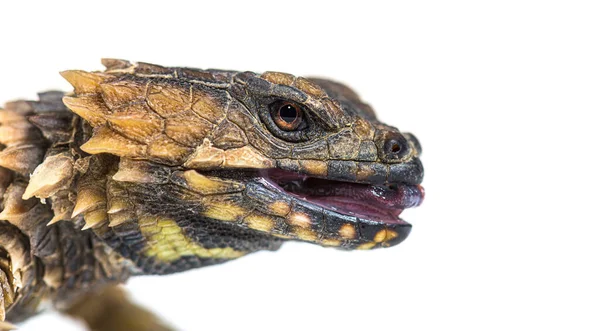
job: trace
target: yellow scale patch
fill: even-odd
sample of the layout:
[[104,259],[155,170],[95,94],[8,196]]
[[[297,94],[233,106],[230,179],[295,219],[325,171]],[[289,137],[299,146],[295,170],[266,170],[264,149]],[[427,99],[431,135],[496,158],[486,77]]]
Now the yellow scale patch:
[[221,248],[205,248],[186,237],[182,229],[178,226],[174,220],[157,217],[145,217],[138,220],[142,234],[148,241],[145,255],[152,257],[164,262],[172,262],[184,256],[197,256],[203,258],[228,259],[234,259],[242,256],[247,253],[243,251],[239,251],[229,247]]

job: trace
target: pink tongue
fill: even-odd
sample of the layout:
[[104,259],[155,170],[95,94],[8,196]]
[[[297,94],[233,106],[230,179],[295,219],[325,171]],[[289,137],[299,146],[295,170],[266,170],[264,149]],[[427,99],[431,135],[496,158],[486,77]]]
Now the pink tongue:
[[[401,222],[398,217],[404,209],[418,206],[422,201],[424,197],[424,189],[419,185],[402,185],[397,188],[393,189],[376,186],[359,185],[349,183],[345,184],[339,184],[328,188],[326,195],[318,194],[314,195],[310,194],[303,197],[307,200],[320,205],[331,210],[364,218],[389,222]],[[317,192],[322,193],[317,188]]]
[[335,211],[343,214],[356,216],[367,219],[383,221],[390,223],[405,223],[397,217],[404,209],[419,206],[424,198],[424,189],[419,185],[406,185],[402,184],[389,186],[382,186],[336,181],[309,177],[290,172],[275,169],[263,173],[263,177],[273,181],[288,193],[318,205],[326,209]]
[[307,197],[306,200],[321,206],[327,209],[335,211],[344,214],[351,215],[374,220],[384,220],[388,221],[393,220],[397,220],[403,209],[394,209],[387,206],[380,208],[374,204],[371,205],[362,201],[358,201],[344,197],[339,197],[333,196],[331,197]]

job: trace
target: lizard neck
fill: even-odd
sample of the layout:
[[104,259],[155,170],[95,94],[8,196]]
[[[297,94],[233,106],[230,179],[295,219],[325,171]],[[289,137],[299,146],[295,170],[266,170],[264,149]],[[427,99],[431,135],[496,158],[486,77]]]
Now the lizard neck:
[[78,296],[100,286],[126,279],[129,272],[120,258],[90,232],[81,232],[82,220],[59,222],[70,218],[76,194],[77,168],[81,163],[81,155],[75,147],[87,135],[85,125],[64,106],[61,92],[40,93],[40,101],[19,101],[8,103],[0,112],[0,284],[2,290],[0,304],[0,321],[7,317],[12,321],[19,321],[37,312],[43,301],[50,301],[59,307],[66,307]]

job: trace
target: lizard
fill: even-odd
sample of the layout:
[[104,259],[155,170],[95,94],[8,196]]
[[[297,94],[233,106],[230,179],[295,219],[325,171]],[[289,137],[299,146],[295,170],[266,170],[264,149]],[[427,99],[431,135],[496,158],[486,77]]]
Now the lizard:
[[298,77],[277,71],[261,73],[165,66],[114,59],[103,59],[104,71],[67,70],[60,73],[73,87],[73,92],[50,91],[39,94],[39,101],[12,101],[0,109],[0,328],[7,330],[48,306],[83,320],[91,330],[169,330],[167,326],[142,308],[128,302],[118,285],[135,275],[163,275],[221,263],[261,250],[277,250],[285,241],[294,240],[347,250],[391,247],[405,240],[412,226],[398,216],[404,209],[419,206],[424,198],[421,147],[416,137],[379,121],[372,108],[349,87],[327,79]]

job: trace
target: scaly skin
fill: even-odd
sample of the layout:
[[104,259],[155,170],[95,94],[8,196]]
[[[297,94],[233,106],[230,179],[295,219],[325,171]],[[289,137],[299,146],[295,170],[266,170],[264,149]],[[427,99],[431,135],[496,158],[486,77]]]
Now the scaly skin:
[[[391,246],[405,240],[411,226],[394,215],[390,221],[386,215],[344,211],[348,198],[340,205],[323,196],[365,194],[367,199],[396,199],[390,208],[399,210],[418,205],[424,196],[420,185],[424,172],[419,159],[420,148],[415,137],[379,122],[371,108],[362,102],[354,92],[339,83],[272,72],[259,73],[173,68],[116,60],[104,60],[105,72],[63,71],[62,76],[74,86],[74,92],[65,96],[59,92],[42,93],[38,102],[19,101],[7,104],[0,114],[0,267],[0,320],[17,322],[37,312],[41,302],[50,301],[60,310],[78,311],[76,303],[136,274],[165,274],[228,261],[259,250],[277,250],[284,240],[298,240],[347,249],[366,249]],[[271,111],[285,101],[302,113],[300,129],[282,130],[280,113]]]

